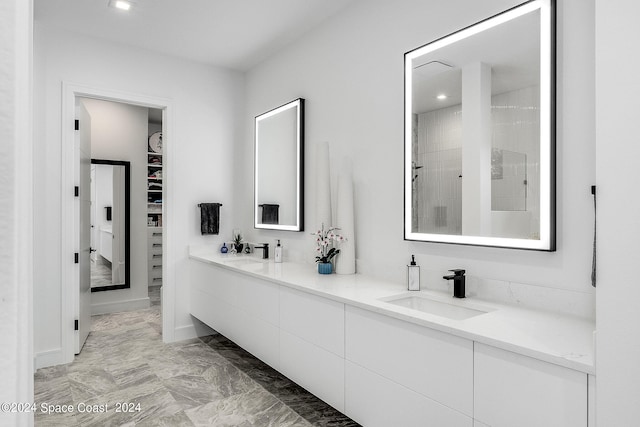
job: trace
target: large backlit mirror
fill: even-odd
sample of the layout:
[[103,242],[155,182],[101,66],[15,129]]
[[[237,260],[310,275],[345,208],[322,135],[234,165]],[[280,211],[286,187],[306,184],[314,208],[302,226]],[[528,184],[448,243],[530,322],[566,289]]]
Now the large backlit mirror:
[[91,292],[130,288],[130,280],[130,162],[113,160],[91,159],[91,207],[90,211],[91,231]]
[[526,3],[409,52],[405,56],[405,239],[438,242],[553,251],[555,247],[555,91],[555,49],[554,6],[552,0],[539,0]]
[[295,231],[303,231],[303,146],[304,124],[304,99],[298,99],[255,117],[255,202],[254,211],[256,228]]

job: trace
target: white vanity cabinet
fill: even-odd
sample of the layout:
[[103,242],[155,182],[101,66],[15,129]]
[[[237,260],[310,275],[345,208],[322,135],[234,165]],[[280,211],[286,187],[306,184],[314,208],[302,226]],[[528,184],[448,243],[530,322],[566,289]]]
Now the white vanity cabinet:
[[344,412],[344,304],[325,298],[280,286],[280,371],[288,377],[340,411]]
[[347,305],[345,318],[346,328],[346,412],[358,422],[368,426],[402,425],[407,426],[439,425],[472,427],[473,420],[473,342],[468,340]]
[[[523,427],[593,427],[593,413],[588,411],[593,402],[594,377],[568,363],[555,364],[537,359],[525,348],[517,353],[481,343],[487,337],[474,332],[456,333],[456,325],[444,324],[452,333],[443,332],[433,320],[433,328],[370,301],[383,296],[376,285],[357,277],[320,277],[309,267],[286,263],[276,266],[270,262],[257,270],[254,262],[244,264],[231,257],[216,261],[191,256],[191,314],[320,398],[364,426]],[[522,317],[514,317],[508,331],[516,330]],[[513,348],[511,342],[493,340],[501,348]],[[508,318],[491,328],[492,335],[498,332]],[[531,322],[531,312],[516,312],[514,316],[523,316]],[[586,324],[584,329],[571,329],[589,337]],[[461,321],[458,328],[463,331],[470,325]],[[556,350],[545,357],[569,353]],[[583,347],[570,352],[579,358]],[[557,328],[557,316],[549,322]],[[234,265],[246,265],[247,272]],[[387,293],[398,292],[392,288]]]
[[278,285],[263,281],[258,281],[250,277],[191,260],[191,314],[274,368],[278,368],[279,356],[278,346],[279,338],[279,300]]
[[474,354],[474,373],[475,419],[491,427],[587,427],[588,403],[587,388],[587,374],[482,344],[476,342]]

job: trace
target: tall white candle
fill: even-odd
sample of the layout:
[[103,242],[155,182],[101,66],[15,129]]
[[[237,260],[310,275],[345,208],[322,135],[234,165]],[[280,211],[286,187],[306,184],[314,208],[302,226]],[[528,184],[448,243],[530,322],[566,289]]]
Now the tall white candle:
[[338,232],[344,236],[347,240],[339,245],[340,252],[336,258],[336,274],[354,274],[356,269],[355,254],[354,206],[353,191],[353,182],[351,174],[345,173],[341,173],[338,178],[336,217],[335,226],[341,228]]
[[329,150],[328,142],[325,141],[318,144],[316,150],[316,161],[315,163],[317,168],[316,179],[316,224],[314,227],[320,228],[323,223],[326,229],[332,225],[331,195],[330,186],[331,186],[330,177]]

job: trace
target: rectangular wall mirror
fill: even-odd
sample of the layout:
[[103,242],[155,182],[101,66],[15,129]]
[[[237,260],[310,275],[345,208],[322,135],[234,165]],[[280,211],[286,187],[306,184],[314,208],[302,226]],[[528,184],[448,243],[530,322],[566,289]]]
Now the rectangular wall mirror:
[[299,231],[304,230],[303,201],[304,174],[303,170],[304,154],[304,99],[300,98],[255,117],[254,206],[255,228],[264,229]]
[[555,251],[555,7],[552,0],[536,0],[525,3],[409,52],[405,53],[405,239],[435,242]]
[[95,292],[129,288],[130,284],[130,162],[126,161],[95,159],[91,159],[91,208],[90,212],[91,230],[91,291]]

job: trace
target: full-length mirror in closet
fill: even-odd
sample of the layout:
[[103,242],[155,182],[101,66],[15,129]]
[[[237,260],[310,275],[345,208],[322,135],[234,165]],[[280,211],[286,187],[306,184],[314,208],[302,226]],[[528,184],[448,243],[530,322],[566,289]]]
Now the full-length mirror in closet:
[[130,175],[130,162],[124,161],[97,159],[91,159],[91,208],[90,212],[91,224],[91,292],[130,288],[130,283]]

